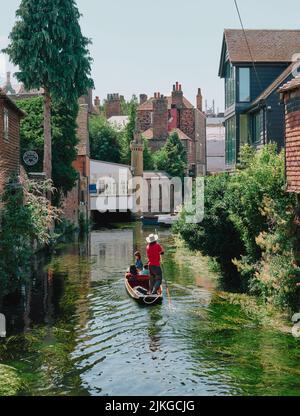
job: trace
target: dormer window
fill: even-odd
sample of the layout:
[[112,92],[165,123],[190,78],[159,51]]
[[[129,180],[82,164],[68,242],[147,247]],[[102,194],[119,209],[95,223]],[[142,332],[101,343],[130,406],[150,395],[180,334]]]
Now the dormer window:
[[5,108],[4,107],[3,118],[3,136],[5,141],[8,141],[9,139],[9,113],[7,109]]

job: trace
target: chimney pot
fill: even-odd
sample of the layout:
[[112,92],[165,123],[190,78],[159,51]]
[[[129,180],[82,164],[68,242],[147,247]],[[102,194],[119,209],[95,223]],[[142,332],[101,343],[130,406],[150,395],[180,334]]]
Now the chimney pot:
[[179,89],[179,82],[176,82],[176,91],[180,90]]

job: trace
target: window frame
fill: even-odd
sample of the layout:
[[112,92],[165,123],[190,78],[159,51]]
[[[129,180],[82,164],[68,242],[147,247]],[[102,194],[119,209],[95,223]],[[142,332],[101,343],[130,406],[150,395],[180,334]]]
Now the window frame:
[[[250,67],[239,67],[237,73],[238,73],[237,78],[237,90],[238,96],[237,98],[239,103],[250,103],[251,101],[251,71]],[[245,70],[249,71],[248,72],[248,86],[247,84],[249,94],[248,95],[248,99],[241,99],[241,72]]]
[[235,67],[228,61],[226,62],[225,77],[225,109],[229,108],[235,104],[236,100],[236,87],[235,82],[236,74]]
[[9,142],[9,110],[5,107],[3,107],[3,138],[5,142]]
[[237,148],[237,136],[236,116],[234,116],[227,120],[226,121],[226,130],[225,151],[225,156],[226,166],[232,166],[236,164]]

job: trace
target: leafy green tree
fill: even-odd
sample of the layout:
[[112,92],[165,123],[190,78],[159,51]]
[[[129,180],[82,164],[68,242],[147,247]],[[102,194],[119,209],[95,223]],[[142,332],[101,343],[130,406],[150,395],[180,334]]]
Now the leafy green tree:
[[126,164],[130,164],[131,162],[131,154],[130,145],[134,138],[134,134],[136,126],[137,107],[135,103],[131,103],[130,105],[129,114],[129,121],[124,130],[120,138],[121,148],[121,159],[122,163]]
[[34,249],[34,242],[39,246],[49,245],[52,237],[50,232],[52,224],[59,218],[60,212],[58,209],[53,207],[44,195],[53,191],[51,180],[41,182],[37,182],[26,179],[22,179],[22,186],[16,186],[17,178],[13,177],[7,185],[1,198],[4,204],[1,209],[0,238],[0,295],[14,292],[25,280],[25,276],[29,276]]
[[95,116],[90,119],[89,127],[90,137],[90,144],[91,158],[96,160],[100,160],[109,162],[120,163],[121,156],[120,137],[120,133],[115,130],[107,121],[105,117],[99,116]]
[[[53,180],[54,186],[59,192],[55,194],[56,203],[58,203],[58,198],[61,193],[66,194],[73,188],[78,177],[78,175],[72,164],[77,156],[77,151],[76,147],[78,143],[76,122],[78,111],[78,105],[76,104],[71,107],[67,107],[62,101],[56,102],[54,101],[52,107],[52,121],[51,119],[52,128],[53,158],[52,162],[53,168]],[[33,150],[37,152],[39,156],[39,160],[38,164],[32,167],[25,165],[27,172],[36,172],[42,169],[42,164],[44,148],[43,131],[43,101],[42,97],[28,99],[17,101],[18,106],[25,111],[26,117],[22,120],[20,133],[21,139],[21,156],[28,150]]]
[[183,178],[185,176],[187,169],[187,156],[186,151],[179,137],[177,132],[173,132],[168,138],[166,144],[155,156],[156,169],[166,171],[170,176],[175,177],[179,177]]
[[127,116],[129,116],[131,111],[132,106],[134,106],[136,110],[138,106],[138,97],[137,99],[136,95],[133,95],[130,101],[126,101],[123,96],[123,99],[121,99],[121,109],[122,115]]
[[144,149],[143,153],[144,165],[144,170],[148,170],[149,171],[155,169],[153,154],[150,149],[148,143],[147,139],[143,138]]
[[223,283],[226,288],[232,288],[241,285],[241,280],[236,269],[231,260],[236,257],[240,258],[241,254],[244,253],[242,241],[239,234],[230,218],[228,199],[227,201],[226,197],[228,188],[230,181],[230,176],[227,174],[221,174],[216,176],[209,176],[205,178],[205,189],[204,200],[205,216],[203,221],[199,224],[190,224],[185,221],[185,214],[184,211],[175,229],[181,236],[192,250],[199,250],[205,255],[214,258],[220,267],[221,273],[224,278]]
[[20,68],[16,75],[18,80],[24,84],[26,89],[44,89],[44,170],[50,179],[52,175],[52,166],[51,162],[52,152],[51,123],[51,98],[69,103],[71,106],[75,104],[80,96],[86,94],[88,89],[94,85],[90,78],[91,64],[88,48],[90,41],[82,35],[81,29],[79,24],[80,14],[74,0],[22,0],[19,8],[16,13],[17,19],[10,35],[10,45],[3,51],[9,55],[11,61]]

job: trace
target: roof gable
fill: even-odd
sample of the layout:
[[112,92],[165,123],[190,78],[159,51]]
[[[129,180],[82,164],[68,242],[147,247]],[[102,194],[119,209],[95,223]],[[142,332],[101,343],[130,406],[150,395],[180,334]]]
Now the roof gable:
[[[293,60],[293,55],[300,52],[300,30],[245,30],[245,35],[242,29],[225,29],[224,34],[221,58],[219,76],[222,76],[222,68],[226,59],[224,49],[226,47],[228,51],[228,57],[231,63],[245,63],[252,62],[251,56],[256,63],[291,63]],[[247,43],[248,42],[251,51],[251,55]]]

